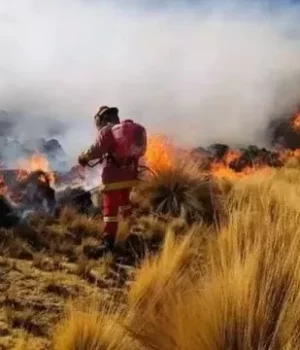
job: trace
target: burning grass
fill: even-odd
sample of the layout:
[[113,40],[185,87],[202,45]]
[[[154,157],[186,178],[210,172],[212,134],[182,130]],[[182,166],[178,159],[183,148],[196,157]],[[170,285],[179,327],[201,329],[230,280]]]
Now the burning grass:
[[[217,197],[221,190],[220,183],[214,180],[214,178],[203,173],[197,162],[183,151],[175,153],[174,149],[159,138],[150,141],[158,146],[151,145],[157,152],[148,151],[146,158],[147,165],[155,169],[155,173],[146,175],[143,179],[142,183],[136,190],[134,196],[134,200],[140,207],[149,209],[148,211],[155,215],[174,218],[182,217],[189,223],[202,220],[212,222],[218,214],[218,202]],[[157,162],[155,160],[157,155]]]

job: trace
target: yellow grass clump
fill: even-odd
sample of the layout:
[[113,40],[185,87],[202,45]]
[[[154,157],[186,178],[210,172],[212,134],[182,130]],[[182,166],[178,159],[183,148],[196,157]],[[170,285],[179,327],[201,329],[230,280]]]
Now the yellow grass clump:
[[133,198],[136,203],[144,208],[149,208],[150,212],[163,217],[170,217],[174,218],[183,217],[188,223],[204,220],[210,222],[214,220],[218,213],[218,203],[217,196],[220,189],[214,179],[203,174],[200,170],[199,166],[192,158],[186,157],[175,158],[173,166],[164,167],[154,174],[145,177],[142,183],[135,191]]
[[[282,174],[276,173],[268,179],[255,177],[244,180],[239,183],[228,200],[229,221],[225,222],[216,238],[212,237],[207,250],[206,268],[204,274],[192,272],[188,267],[191,260],[198,257],[188,247],[186,238],[182,243],[171,244],[166,241],[161,256],[144,266],[130,292],[130,313],[134,315],[131,326],[136,337],[140,342],[140,349],[202,349],[206,350],[231,349],[300,349],[300,338],[298,330],[300,319],[300,258],[299,254],[300,242],[300,213],[296,199],[299,181],[293,182],[294,192],[290,189],[291,182],[278,180]],[[136,311],[136,305],[140,305],[139,312]],[[166,251],[170,252],[167,258]]]
[[66,316],[57,327],[54,334],[53,349],[56,350],[101,350],[130,349],[130,345],[123,328],[120,325],[122,314],[108,309],[104,304],[100,306],[100,304],[94,300],[89,304],[85,305],[75,302],[69,305]]

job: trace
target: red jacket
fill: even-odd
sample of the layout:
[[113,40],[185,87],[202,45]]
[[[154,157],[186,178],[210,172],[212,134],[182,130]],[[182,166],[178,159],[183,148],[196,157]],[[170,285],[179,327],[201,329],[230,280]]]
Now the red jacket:
[[[114,152],[114,138],[111,130],[114,125],[110,124],[101,129],[99,132],[96,140],[86,152],[84,153],[88,161],[93,160],[99,159],[103,159],[102,164],[103,168],[102,175],[102,190],[110,190],[126,188],[130,188],[138,184],[138,177],[137,160],[136,164],[122,165],[124,164],[116,164],[108,155]],[[133,122],[130,120],[124,120],[122,123]]]

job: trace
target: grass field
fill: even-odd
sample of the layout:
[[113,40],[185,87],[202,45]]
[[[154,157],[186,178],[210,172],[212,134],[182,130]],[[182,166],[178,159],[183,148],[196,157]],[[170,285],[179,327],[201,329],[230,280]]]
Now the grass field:
[[[44,216],[33,217],[28,226],[1,232],[0,259],[0,349],[100,350],[105,349],[177,350],[266,349],[300,349],[300,343],[300,232],[300,169],[296,163],[281,169],[254,173],[243,177],[207,178],[192,164],[178,162],[144,182],[132,195],[136,207],[134,230],[148,246],[143,259],[116,260],[111,256],[95,261],[86,260],[82,252],[83,246],[97,241],[101,234],[102,223],[100,218],[91,219],[67,208],[55,219]],[[128,235],[127,223],[121,222],[118,236],[121,245]]]

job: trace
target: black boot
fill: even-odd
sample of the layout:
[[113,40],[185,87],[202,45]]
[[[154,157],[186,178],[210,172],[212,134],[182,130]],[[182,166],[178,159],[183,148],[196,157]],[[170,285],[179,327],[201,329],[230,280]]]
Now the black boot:
[[113,252],[114,248],[115,241],[114,237],[109,236],[105,236],[100,244],[93,247],[88,246],[84,247],[84,254],[89,258],[93,259],[97,259],[110,252]]

